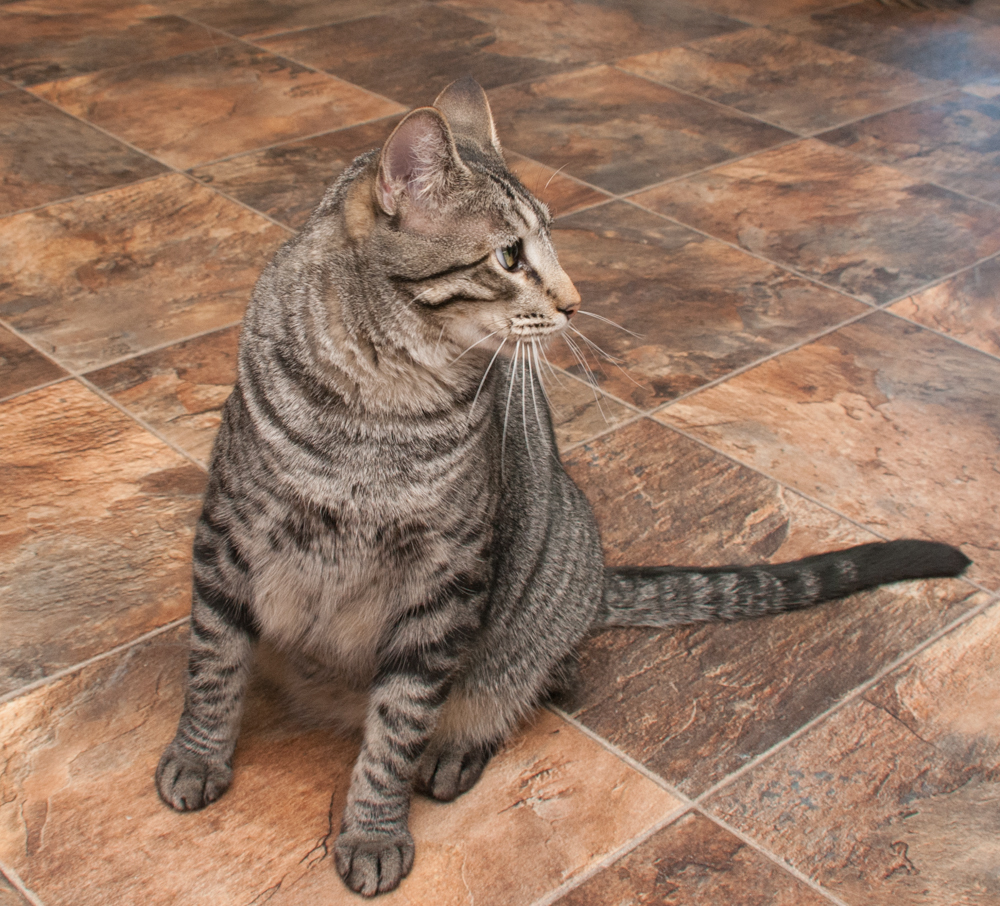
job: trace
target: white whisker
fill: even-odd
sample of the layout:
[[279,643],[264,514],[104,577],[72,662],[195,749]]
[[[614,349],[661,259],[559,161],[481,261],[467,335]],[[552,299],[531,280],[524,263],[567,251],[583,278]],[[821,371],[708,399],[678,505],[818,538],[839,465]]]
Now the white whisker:
[[526,450],[528,454],[529,460],[533,466],[533,457],[531,453],[527,428],[526,407],[526,391],[525,386],[527,357],[527,348],[521,358],[522,363],[521,367],[522,401],[522,424],[526,446]]
[[[466,354],[474,348],[494,336],[500,332],[500,328],[477,341],[465,349],[465,350],[449,363],[449,365],[453,365],[458,361]],[[442,328],[442,334],[444,329]]]
[[561,335],[573,354],[584,370],[588,378],[585,382],[590,386],[594,395],[597,406],[606,424],[611,425],[602,407],[596,377],[590,368],[582,352],[576,344],[564,333]]
[[623,366],[622,361],[610,355],[587,337],[581,332],[575,328],[569,325],[572,330],[592,347],[597,352],[605,357],[610,362],[631,382],[636,386],[643,390],[649,389],[641,383],[635,380]]
[[577,313],[591,317],[608,324],[640,340],[644,339],[641,335],[637,334],[617,323],[601,315],[580,309],[578,309]]
[[483,386],[496,359],[508,339],[505,337],[491,359],[477,389],[475,396],[470,407],[469,416],[470,422],[475,409],[475,406]]
[[542,191],[548,188],[549,185],[552,181],[568,164],[564,164],[555,171],[553,173],[545,184]]
[[509,412],[514,380],[514,373],[516,366],[518,356],[520,351],[521,342],[519,339],[516,344],[514,355],[511,362],[509,387],[506,401],[504,421],[502,433],[501,452],[501,474],[503,473],[503,469],[505,449],[505,442],[508,424]]

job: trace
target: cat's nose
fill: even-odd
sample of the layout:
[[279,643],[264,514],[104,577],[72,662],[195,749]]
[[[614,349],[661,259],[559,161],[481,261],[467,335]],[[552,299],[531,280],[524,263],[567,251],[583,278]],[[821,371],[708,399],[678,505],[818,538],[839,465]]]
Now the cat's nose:
[[568,317],[571,317],[579,308],[581,300],[581,296],[573,283],[567,274],[560,269],[560,279],[556,288],[558,296],[557,309]]

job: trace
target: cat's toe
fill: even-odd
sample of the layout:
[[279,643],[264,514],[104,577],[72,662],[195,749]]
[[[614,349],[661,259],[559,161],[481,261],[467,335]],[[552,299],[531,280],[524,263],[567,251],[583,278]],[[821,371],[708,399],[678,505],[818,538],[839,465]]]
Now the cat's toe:
[[450,801],[470,789],[477,782],[492,754],[492,748],[480,747],[466,751],[449,750],[437,752],[428,752],[419,766],[416,785],[419,791],[440,801]]
[[369,835],[346,832],[338,837],[334,849],[337,870],[344,882],[354,891],[368,897],[395,889],[412,868],[415,849],[412,837],[407,830],[391,834]]
[[209,761],[185,750],[175,740],[165,750],[156,771],[156,784],[160,797],[166,804],[179,811],[188,811],[202,808],[219,798],[229,787],[232,776],[231,768],[227,764]]

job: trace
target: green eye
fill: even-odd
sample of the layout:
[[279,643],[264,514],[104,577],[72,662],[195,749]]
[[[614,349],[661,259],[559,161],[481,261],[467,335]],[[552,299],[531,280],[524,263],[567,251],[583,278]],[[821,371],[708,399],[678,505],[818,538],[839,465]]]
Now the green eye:
[[518,241],[513,244],[496,250],[497,258],[500,264],[507,270],[512,270],[516,267],[520,260],[521,248],[521,243]]

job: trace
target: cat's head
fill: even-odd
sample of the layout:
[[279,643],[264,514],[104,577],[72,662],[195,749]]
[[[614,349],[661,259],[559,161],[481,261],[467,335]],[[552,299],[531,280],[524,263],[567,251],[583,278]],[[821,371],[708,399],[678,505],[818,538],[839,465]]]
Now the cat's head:
[[465,78],[445,88],[432,107],[417,108],[402,120],[380,151],[373,177],[345,206],[348,226],[364,234],[368,249],[376,251],[394,289],[438,337],[443,336],[464,347],[482,341],[482,349],[496,349],[506,338],[508,352],[521,340],[539,339],[563,329],[579,306],[579,294],[557,259],[550,235],[551,215],[505,166],[486,94],[472,78]]

